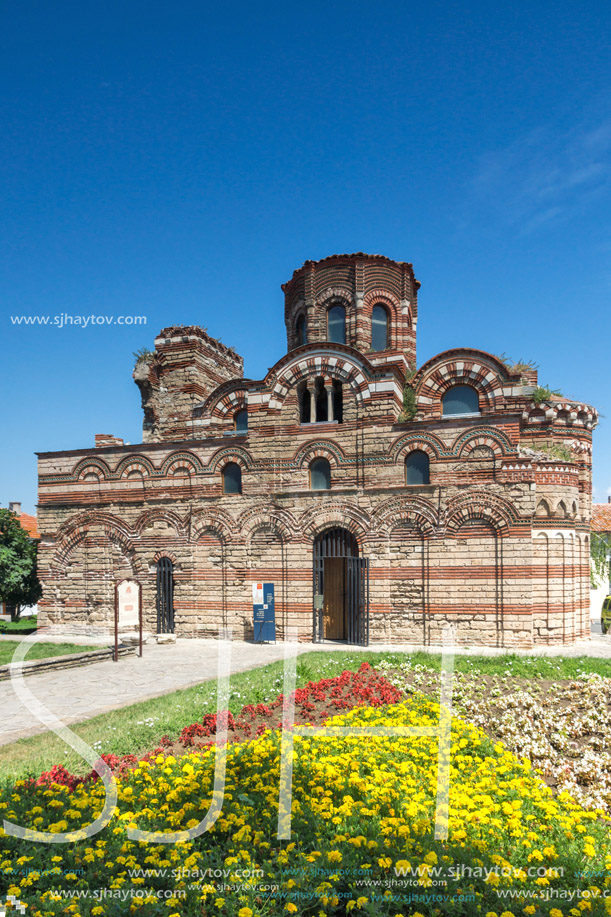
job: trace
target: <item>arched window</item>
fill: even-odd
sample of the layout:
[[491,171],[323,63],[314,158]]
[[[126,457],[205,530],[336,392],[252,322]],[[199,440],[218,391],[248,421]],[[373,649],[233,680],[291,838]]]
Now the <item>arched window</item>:
[[295,328],[296,346],[300,346],[307,343],[307,334],[305,317],[303,314],[298,317],[296,321]]
[[311,423],[311,399],[309,390],[306,383],[301,383],[298,389],[299,404],[300,412],[300,423]]
[[172,560],[168,557],[161,557],[157,563],[157,584],[156,595],[157,617],[157,633],[174,633],[174,607],[173,603],[174,591],[174,569]]
[[386,349],[389,344],[388,338],[389,322],[387,309],[382,305],[378,304],[373,307],[371,321],[371,342],[372,350],[377,351]]
[[408,454],[405,460],[405,481],[406,485],[421,485],[430,483],[430,464],[428,455],[419,449]]
[[248,413],[247,409],[240,409],[234,416],[234,427],[236,432],[242,433],[246,433],[248,430]]
[[228,494],[242,494],[242,476],[240,466],[235,463],[229,463],[224,466],[222,473],[223,483],[223,493]]
[[346,344],[346,325],[345,308],[340,305],[332,305],[327,312],[327,335],[328,341],[342,344]]
[[316,458],[310,465],[310,488],[313,490],[328,490],[331,486],[331,472],[330,465],[327,459],[323,458]]
[[468,385],[456,385],[448,390],[444,395],[442,401],[442,410],[443,416],[459,415],[480,413],[478,393],[474,388]]

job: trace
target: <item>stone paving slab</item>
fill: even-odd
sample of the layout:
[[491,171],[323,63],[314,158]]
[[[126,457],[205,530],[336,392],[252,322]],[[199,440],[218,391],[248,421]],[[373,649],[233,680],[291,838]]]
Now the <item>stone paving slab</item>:
[[[179,639],[175,645],[146,644],[142,659],[135,655],[120,659],[118,663],[108,660],[77,668],[29,675],[25,683],[40,701],[66,724],[90,718],[104,712],[156,697],[216,678],[219,641],[208,639]],[[0,744],[5,744],[26,736],[43,732],[47,730],[22,703],[15,693],[11,682],[0,683]],[[593,625],[592,638],[570,646],[539,647],[535,650],[507,650],[488,647],[456,647],[456,654],[495,656],[512,652],[528,656],[586,656],[611,659],[611,637],[596,633],[597,625]],[[259,645],[235,641],[232,645],[231,672],[236,673],[261,666],[284,657],[284,643]],[[310,644],[303,643],[298,646],[298,654],[313,651],[348,651],[357,653],[370,651],[411,653],[420,650],[439,654],[441,646],[383,645],[360,647],[337,643]]]
[[[122,658],[116,663],[109,660],[74,669],[30,675],[25,680],[26,687],[50,710],[66,724],[90,718],[104,712],[147,699],[156,697],[215,678],[217,673],[218,640],[185,640],[169,645],[146,644],[142,659],[135,655]],[[0,683],[0,744],[5,744],[22,737],[47,731],[16,695],[10,682]],[[234,642],[232,646],[231,672],[238,672],[263,665],[283,657],[283,644],[257,645]]]

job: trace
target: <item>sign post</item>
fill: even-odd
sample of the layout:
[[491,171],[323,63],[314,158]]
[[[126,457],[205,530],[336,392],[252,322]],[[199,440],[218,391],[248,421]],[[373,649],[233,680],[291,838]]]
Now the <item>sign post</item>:
[[119,626],[137,625],[139,635],[139,656],[142,657],[143,651],[143,622],[142,599],[142,588],[138,581],[126,579],[115,585],[115,602],[114,625],[115,636],[114,655],[114,661],[118,661]]
[[275,596],[273,583],[252,583],[253,597],[253,615],[254,643],[276,642],[275,625]]

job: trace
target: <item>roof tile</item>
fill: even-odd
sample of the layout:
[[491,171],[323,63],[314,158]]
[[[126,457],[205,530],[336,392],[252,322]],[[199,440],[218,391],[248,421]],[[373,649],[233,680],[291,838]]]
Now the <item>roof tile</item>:
[[611,532],[611,503],[607,503],[603,504],[593,504],[592,531],[599,532]]

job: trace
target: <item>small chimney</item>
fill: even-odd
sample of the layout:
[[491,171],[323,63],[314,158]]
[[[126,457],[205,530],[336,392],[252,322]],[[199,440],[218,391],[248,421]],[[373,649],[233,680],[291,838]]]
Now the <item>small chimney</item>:
[[110,434],[95,434],[95,447],[98,448],[108,446],[123,445],[123,439]]
[[20,516],[22,511],[21,508],[21,502],[13,501],[9,501],[8,507],[10,511],[15,513]]

